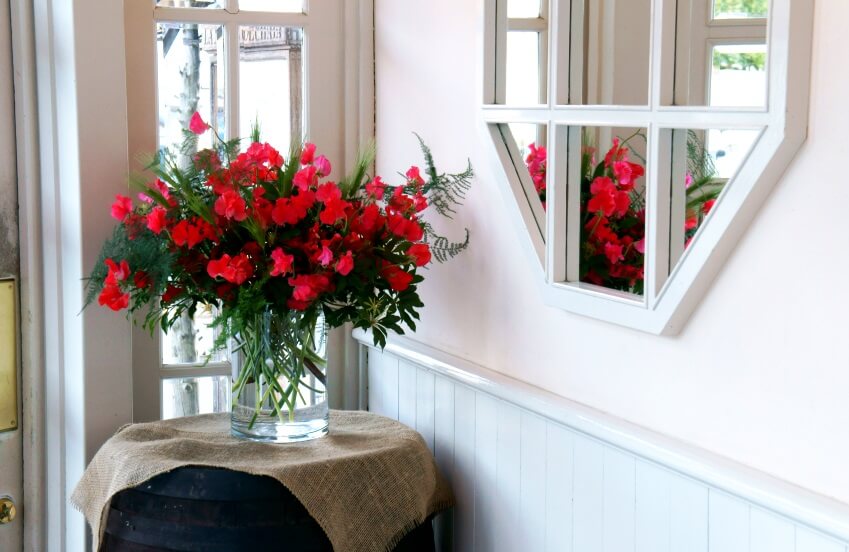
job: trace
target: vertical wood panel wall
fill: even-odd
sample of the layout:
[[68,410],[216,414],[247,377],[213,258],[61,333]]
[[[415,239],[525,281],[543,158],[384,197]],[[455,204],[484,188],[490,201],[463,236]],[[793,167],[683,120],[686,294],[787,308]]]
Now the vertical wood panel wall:
[[475,385],[475,379],[434,371],[419,363],[368,347],[367,357],[369,409],[418,429],[432,450],[440,468],[452,484],[458,503],[453,513],[436,521],[439,549],[461,552],[513,552],[536,551],[567,552],[849,552],[848,541],[829,535],[829,528],[814,527],[742,498],[738,493],[702,482],[697,475],[687,474],[495,396],[485,385]]

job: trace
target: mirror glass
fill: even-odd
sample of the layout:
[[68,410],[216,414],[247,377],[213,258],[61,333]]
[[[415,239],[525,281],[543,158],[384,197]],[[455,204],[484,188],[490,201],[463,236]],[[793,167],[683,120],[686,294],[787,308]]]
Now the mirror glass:
[[[589,105],[648,105],[649,90],[651,17],[651,0],[573,0],[572,14],[579,17],[584,27],[575,33],[577,23],[573,22],[571,43],[565,42],[560,45],[561,50],[571,49],[572,66],[579,69],[571,71],[569,82],[569,103]],[[561,55],[569,57],[571,51],[561,51]]]
[[547,180],[547,160],[548,156],[547,143],[547,126],[542,124],[524,123],[511,123],[499,125],[500,130],[513,166],[521,185],[521,190],[515,190],[518,200],[524,202],[529,206],[535,228],[529,230],[539,232],[544,239],[546,231],[545,219]]
[[670,268],[673,268],[700,230],[709,220],[709,215],[722,207],[716,203],[724,190],[733,183],[734,178],[755,144],[761,131],[748,129],[676,129],[671,131],[671,154],[669,175],[671,195],[670,231]]
[[548,23],[539,0],[508,0],[506,42],[503,72],[504,100],[506,104],[527,106],[547,103],[548,41]]
[[767,18],[769,0],[713,0],[713,10],[712,17],[715,19],[736,19]]
[[240,10],[249,11],[281,12],[290,13],[299,13],[303,12],[304,0],[239,0],[238,5]]
[[221,8],[224,0],[156,0],[156,5],[160,7],[192,8]]
[[644,281],[646,190],[645,174],[646,170],[647,132],[645,128],[583,127],[580,152],[569,151],[569,163],[581,162],[579,174],[569,171],[570,178],[580,177],[580,183],[569,182],[569,191],[580,189],[580,238],[575,251],[568,253],[573,262],[576,255],[580,282],[638,295],[643,293]]
[[725,107],[765,107],[767,100],[767,60],[768,56],[767,35],[767,18],[768,0],[679,0],[676,25],[674,105]]

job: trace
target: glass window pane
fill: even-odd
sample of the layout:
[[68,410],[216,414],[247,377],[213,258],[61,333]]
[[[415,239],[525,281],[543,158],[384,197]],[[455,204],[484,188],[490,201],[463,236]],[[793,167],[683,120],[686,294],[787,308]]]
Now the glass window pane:
[[[189,120],[196,110],[222,137],[225,126],[224,99],[225,95],[224,72],[224,36],[223,27],[210,25],[159,23],[157,27],[157,54],[158,133],[159,147],[167,147],[177,153],[184,138],[183,130],[188,128]],[[200,136],[198,147],[203,148],[212,146],[212,132]],[[189,159],[183,159],[181,164],[188,164]]]
[[270,143],[281,152],[288,152],[291,142],[301,140],[304,133],[303,123],[304,95],[303,50],[303,29],[292,27],[266,26],[246,26],[240,28],[240,136],[248,138],[255,120],[260,122],[262,140]]
[[744,44],[742,45],[718,45],[713,47],[711,58],[712,64],[709,97],[709,106],[759,107],[766,105],[767,79],[766,65],[767,49],[766,44]]
[[536,32],[516,31],[507,32],[506,89],[506,103],[510,105],[536,105],[545,102],[541,97],[541,80],[542,74],[540,64],[540,33]]
[[[581,161],[580,204],[581,238],[578,252],[580,281],[610,289],[641,295],[644,288],[646,190],[645,179],[646,168],[647,132],[645,128],[584,127],[580,156]],[[570,160],[576,156],[570,152]]]
[[507,7],[507,12],[508,18],[536,18],[540,16],[540,0],[508,0]]
[[156,5],[160,7],[194,8],[223,8],[223,0],[157,0]]
[[769,0],[714,0],[713,9],[713,19],[736,19],[763,18],[767,17],[768,11]]
[[257,11],[274,12],[299,13],[303,13],[303,0],[239,0],[239,9],[243,11]]
[[572,37],[570,51],[561,50],[561,55],[571,55],[574,66],[579,69],[578,75],[569,86],[569,103],[583,105],[648,105],[652,0],[610,0],[606,1],[574,0],[583,3],[583,37]]
[[[212,322],[217,313],[217,309],[209,305],[199,305],[195,313],[194,317],[190,317],[186,311],[167,332],[162,334],[162,363],[166,365],[183,364],[199,364],[204,363],[212,352],[215,340],[219,333],[219,329],[212,326]],[[214,352],[209,359],[210,362],[225,362],[229,360],[229,353],[226,348]]]
[[202,414],[224,412],[230,411],[231,405],[231,382],[229,376],[209,376],[205,377],[170,378],[162,380],[161,389],[161,418],[165,419]]
[[534,187],[534,201],[539,200],[544,210],[545,209],[547,165],[547,155],[546,142],[547,138],[546,125],[518,123],[510,123],[508,127],[524,165],[527,169]]

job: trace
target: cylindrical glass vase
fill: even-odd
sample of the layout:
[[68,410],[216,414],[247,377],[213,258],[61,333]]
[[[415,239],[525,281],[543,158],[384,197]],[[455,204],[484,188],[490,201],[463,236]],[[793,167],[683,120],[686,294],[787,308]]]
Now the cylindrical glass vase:
[[258,441],[282,443],[303,441],[324,436],[328,433],[329,413],[326,389],[326,351],[327,329],[322,312],[285,310],[278,313],[269,308],[243,322],[237,333],[236,342],[237,362],[234,362],[234,375],[231,426],[232,434],[240,438]]

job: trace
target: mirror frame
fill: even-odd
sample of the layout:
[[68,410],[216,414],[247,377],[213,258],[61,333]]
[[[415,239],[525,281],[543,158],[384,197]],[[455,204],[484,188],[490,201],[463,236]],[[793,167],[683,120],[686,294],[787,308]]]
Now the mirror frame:
[[[572,39],[570,15],[573,0],[549,0],[549,37],[548,104],[540,106],[508,106],[496,102],[503,98],[504,82],[498,71],[498,52],[503,52],[507,0],[484,0],[481,108],[479,114],[482,140],[487,144],[493,170],[529,262],[540,267],[537,280],[545,303],[563,310],[655,334],[674,335],[680,331],[765,200],[805,140],[807,133],[814,2],[807,0],[770,0],[768,23],[767,106],[762,108],[718,108],[671,105],[674,85],[674,56],[663,46],[674,40],[676,0],[652,0],[649,106],[558,105],[557,101],[569,96],[569,60],[557,56]],[[567,224],[567,165],[557,154],[568,156],[568,143],[580,143],[580,128],[584,126],[641,127],[648,128],[645,295],[636,296],[567,280],[567,245],[579,243],[580,224]],[[693,241],[670,272],[669,268],[669,183],[664,184],[658,173],[664,144],[673,129],[709,129],[713,128],[761,128],[762,134]],[[537,232],[540,213],[526,199],[527,180],[515,166],[497,125],[508,123],[546,124],[549,144],[546,233]]]

